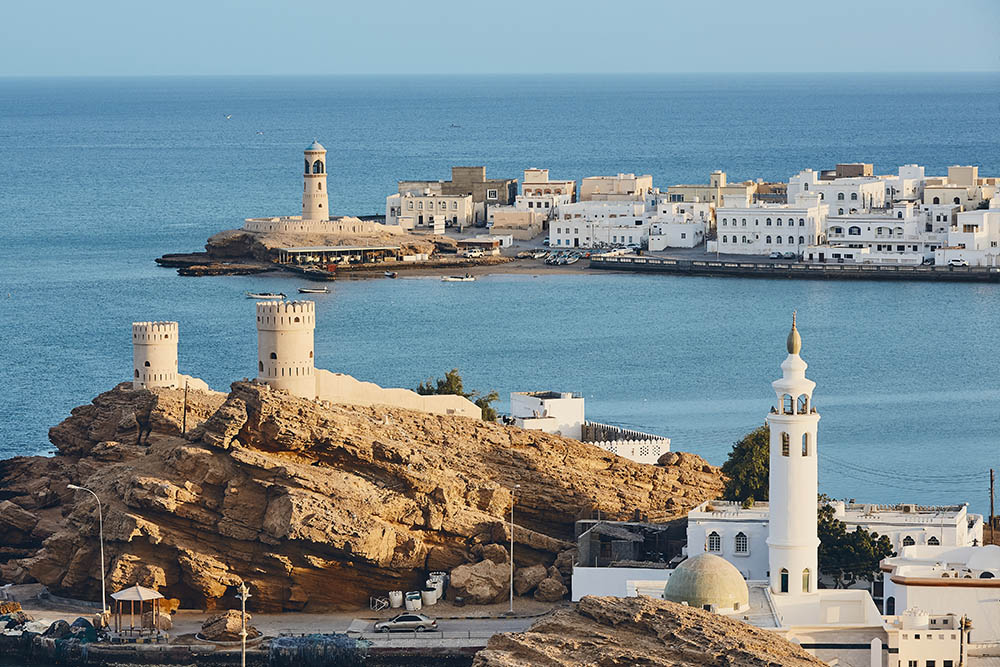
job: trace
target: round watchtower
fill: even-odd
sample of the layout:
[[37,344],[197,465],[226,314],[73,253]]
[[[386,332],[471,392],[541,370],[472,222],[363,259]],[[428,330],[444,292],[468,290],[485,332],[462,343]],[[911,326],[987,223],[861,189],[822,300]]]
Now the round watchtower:
[[302,220],[308,220],[327,221],[330,215],[327,190],[326,150],[318,141],[314,141],[304,152],[304,185],[302,203]]
[[133,322],[132,328],[133,356],[134,360],[133,389],[147,389],[159,387],[178,387],[178,344],[179,330],[177,321],[158,321],[156,322]]
[[311,301],[277,302],[258,302],[256,307],[258,338],[258,380],[301,397],[311,399],[316,398],[316,376],[314,370],[314,352],[315,304]]

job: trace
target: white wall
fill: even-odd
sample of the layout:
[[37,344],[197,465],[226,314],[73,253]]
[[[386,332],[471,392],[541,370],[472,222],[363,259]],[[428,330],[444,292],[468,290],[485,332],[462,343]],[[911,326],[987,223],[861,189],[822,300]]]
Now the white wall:
[[555,433],[568,437],[577,439],[581,438],[585,412],[585,400],[581,397],[575,397],[570,393],[562,393],[559,398],[543,398],[522,392],[511,392],[510,397],[510,409],[512,418],[523,420],[518,424],[527,429],[535,427],[549,433]]
[[664,588],[672,570],[663,568],[580,567],[574,565],[572,577],[572,601],[578,601],[585,595],[625,597],[633,596],[637,583],[641,582],[640,588],[649,589],[650,582],[662,580]]
[[[768,576],[768,550],[766,542],[768,531],[766,519],[762,521],[716,521],[694,520],[689,518],[687,530],[687,554],[689,558],[705,552],[707,547],[709,534],[715,532],[719,534],[721,550],[710,552],[732,563],[747,580],[766,580]],[[737,553],[735,546],[736,535],[741,532],[748,537],[748,553]]]
[[904,586],[892,582],[890,576],[886,575],[884,586],[884,600],[888,601],[890,597],[894,598],[897,615],[908,608],[918,608],[933,614],[942,614],[951,613],[968,615],[974,624],[969,641],[978,642],[993,642],[1000,641],[1000,588],[973,588],[942,586]]

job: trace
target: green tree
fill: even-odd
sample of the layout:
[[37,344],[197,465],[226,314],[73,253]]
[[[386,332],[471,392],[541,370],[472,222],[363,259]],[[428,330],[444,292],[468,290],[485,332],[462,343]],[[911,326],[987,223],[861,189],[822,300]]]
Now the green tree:
[[445,373],[445,378],[429,379],[425,382],[421,382],[416,389],[417,393],[423,395],[459,395],[471,400],[481,409],[482,419],[486,421],[495,421],[497,417],[496,409],[490,405],[500,399],[497,391],[491,391],[484,395],[477,391],[466,392],[463,385],[463,381],[457,367]]
[[836,518],[834,508],[827,503],[818,512],[817,532],[820,542],[818,553],[819,572],[833,576],[837,588],[850,586],[862,579],[873,582],[879,574],[879,565],[882,559],[895,555],[888,537],[867,530],[860,526],[854,531],[847,531],[845,523]]
[[769,428],[766,424],[752,431],[734,444],[726,462],[722,465],[722,471],[727,477],[723,491],[723,499],[742,502],[751,501],[768,501],[769,469],[769,447],[770,435]]

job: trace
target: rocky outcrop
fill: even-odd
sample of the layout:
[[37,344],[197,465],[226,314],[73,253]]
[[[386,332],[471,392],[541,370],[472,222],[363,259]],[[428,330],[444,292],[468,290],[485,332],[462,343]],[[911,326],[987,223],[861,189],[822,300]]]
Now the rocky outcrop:
[[473,667],[525,667],[529,665],[546,665],[552,667],[577,665],[691,667],[711,665],[739,665],[743,667],[803,667],[826,664],[773,633],[715,613],[646,597],[623,598],[583,597],[574,610],[560,610],[538,621],[526,632],[494,635],[474,659]]
[[185,434],[182,390],[133,391],[127,383],[99,396],[49,432],[59,455],[0,461],[0,483],[6,503],[0,526],[0,583],[39,581],[61,595],[90,599],[99,597],[97,506],[90,495],[66,489],[68,482],[92,488],[103,501],[108,592],[139,582],[189,606],[210,608],[244,581],[253,591],[252,607],[263,611],[355,608],[373,594],[419,589],[429,572],[484,562],[504,571],[503,594],[507,594],[510,489],[518,483],[515,567],[543,566],[565,585],[572,562],[573,525],[577,517],[599,511],[604,517],[677,516],[721,491],[719,472],[697,457],[682,465],[644,467],[578,441],[477,420],[380,407],[335,406],[303,400],[260,384],[235,382],[229,395],[189,391]]
[[[202,638],[212,641],[220,641],[227,642],[240,640],[241,636],[243,620],[242,612],[237,610],[228,610],[210,616],[203,622],[200,634]],[[256,638],[261,634],[258,629],[249,624],[252,617],[250,613],[246,613],[246,630],[248,639]]]
[[467,603],[478,604],[491,604],[508,598],[510,589],[509,567],[489,560],[484,560],[474,564],[466,564],[456,567],[451,573],[447,595],[449,599],[453,600],[460,597]]
[[537,564],[527,567],[517,569],[514,576],[514,589],[516,594],[520,596],[528,593],[534,590],[542,580],[546,579],[548,575],[546,567],[541,564]]

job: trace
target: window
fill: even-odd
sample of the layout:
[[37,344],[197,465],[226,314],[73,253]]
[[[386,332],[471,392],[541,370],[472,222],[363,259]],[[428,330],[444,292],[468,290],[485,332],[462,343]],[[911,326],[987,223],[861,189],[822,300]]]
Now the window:
[[955,203],[953,204],[959,205],[960,203],[960,199],[957,197],[955,197],[953,201]]
[[772,224],[772,220],[771,218],[767,218],[766,220],[766,224],[767,226],[771,226]]
[[935,204],[940,204],[940,198],[938,197],[934,197],[932,203]]
[[805,240],[803,236],[799,236],[799,240],[798,241],[799,245],[800,245],[804,244]]
[[748,545],[748,538],[743,532],[739,532],[735,537],[734,543],[735,549],[735,553],[741,554],[745,554],[749,552]]
[[275,352],[271,352],[273,353],[270,353],[270,359],[275,360],[277,359],[277,356]]
[[908,535],[903,538],[902,544],[904,547],[907,546],[911,546],[915,544],[915,543],[914,539],[910,536]]
[[794,404],[791,395],[786,394],[782,396],[782,406],[781,404],[783,414],[794,414]]
[[842,215],[844,214],[844,210],[843,208],[839,208],[838,211],[838,215]]
[[885,615],[895,615],[895,599],[892,595],[885,599]]
[[788,244],[794,244],[794,237],[790,236],[788,238]]
[[413,210],[414,206],[412,201],[408,201],[407,204],[407,209],[409,210]]
[[777,244],[781,244],[782,242],[782,237],[778,236],[776,238],[776,242]]
[[766,243],[768,244],[772,243],[772,238],[771,236],[767,236],[766,239]]
[[861,231],[860,227],[856,226],[853,226],[848,229],[848,235],[860,235]]
[[320,174],[324,173],[324,166],[322,160],[316,160],[312,166],[312,174]]
[[851,193],[851,200],[853,201],[857,201],[858,199],[858,193],[854,192],[855,193]]
[[802,218],[800,218],[799,221],[799,225],[800,227],[805,225],[805,220]]
[[776,225],[778,226],[782,226],[782,219],[780,218],[779,217],[776,221]]
[[727,236],[724,235],[722,238],[722,242],[725,243],[727,242]]
[[140,374],[138,369],[135,369],[134,374],[135,372],[135,378],[139,378]]
[[788,433],[783,432],[781,435],[781,454],[786,457],[790,456],[790,437]]
[[808,191],[809,187],[809,185],[808,183],[804,183],[803,185],[803,189],[804,191]]
[[741,226],[746,226],[747,224],[747,222],[745,218],[743,218],[741,224]]
[[810,591],[810,570],[807,568],[802,571],[802,592],[809,593]]
[[809,456],[810,448],[810,437],[809,433],[804,433],[802,439],[802,456],[804,457]]
[[145,367],[150,367],[150,362],[148,361],[147,360],[144,364]]
[[451,206],[453,210],[457,210],[458,208],[458,203],[457,201],[453,201]]
[[936,536],[932,536],[928,539],[927,544],[930,545],[939,545],[940,543],[937,537]]
[[780,572],[780,593],[789,593],[789,575],[788,570],[783,568]]
[[709,552],[721,552],[721,537],[717,532],[713,531],[708,535],[707,542],[707,548]]
[[495,189],[488,189],[487,192],[487,199],[492,199],[494,200],[498,198],[498,191]]
[[845,200],[845,196],[843,192],[839,192],[841,193],[838,193],[837,198],[838,201],[843,201]]
[[317,189],[320,191],[322,191],[322,181],[318,181],[317,184]]

